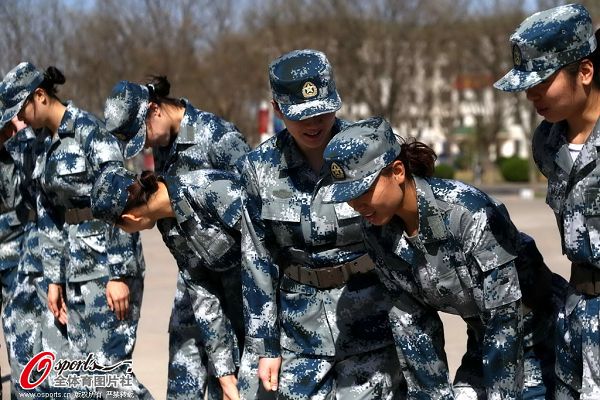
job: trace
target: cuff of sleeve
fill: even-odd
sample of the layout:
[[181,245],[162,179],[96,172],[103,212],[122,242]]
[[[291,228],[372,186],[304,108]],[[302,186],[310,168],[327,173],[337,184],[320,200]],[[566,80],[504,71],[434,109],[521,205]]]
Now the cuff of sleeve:
[[278,339],[270,338],[257,338],[247,337],[245,341],[245,350],[249,351],[254,354],[260,357],[275,358],[280,357],[281,353],[279,341]]
[[227,375],[231,375],[235,374],[236,370],[236,367],[234,363],[232,358],[230,358],[223,362],[224,361],[217,363],[219,364],[213,364],[214,374],[217,378],[219,378]]
[[194,214],[193,208],[185,197],[180,189],[181,183],[179,177],[173,176],[166,176],[163,177],[169,196],[174,214],[178,224],[180,224],[191,218]]

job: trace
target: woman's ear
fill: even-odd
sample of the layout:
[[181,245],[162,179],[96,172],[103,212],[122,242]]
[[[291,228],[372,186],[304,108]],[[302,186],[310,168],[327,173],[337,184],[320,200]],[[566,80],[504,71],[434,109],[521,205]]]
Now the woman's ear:
[[141,221],[142,217],[143,216],[137,216],[133,214],[128,213],[120,215],[122,219],[125,223],[132,222],[137,222]]
[[150,102],[148,108],[149,106],[149,115],[154,116],[160,117],[161,113],[161,110],[158,104],[153,102]]
[[583,85],[590,85],[593,79],[594,71],[594,67],[592,61],[588,59],[585,59],[581,61],[579,68],[579,72],[581,76],[582,80]]
[[48,97],[47,93],[43,90],[39,88],[36,88],[33,94],[34,99],[38,101],[37,102],[41,104],[46,105],[48,104]]
[[275,114],[278,118],[283,120],[285,117],[281,111],[281,110],[277,102],[273,100],[271,100],[271,104],[274,112]]
[[400,184],[404,182],[406,178],[405,171],[405,167],[402,161],[398,160],[394,160],[392,164],[392,172],[393,176],[396,181],[396,182]]

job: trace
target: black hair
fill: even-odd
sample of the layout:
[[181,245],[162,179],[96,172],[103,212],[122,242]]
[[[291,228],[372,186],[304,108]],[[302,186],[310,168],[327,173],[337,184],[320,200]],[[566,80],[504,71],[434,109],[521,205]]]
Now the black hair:
[[[424,177],[432,177],[435,169],[435,161],[437,160],[437,156],[434,150],[424,143],[411,139],[413,140],[405,141],[401,144],[401,150],[396,159],[403,162],[406,176],[412,178],[413,176]],[[392,165],[389,165],[381,172],[386,174],[390,173],[392,169]]]
[[53,66],[49,66],[44,73],[44,79],[38,87],[44,90],[49,96],[53,98],[58,99],[57,94],[57,85],[65,84],[66,80],[62,72],[57,68]]
[[[149,199],[158,189],[159,177],[152,171],[143,171],[139,177],[128,188],[128,198],[123,211],[124,213],[134,208],[147,203]],[[120,216],[118,220],[122,220]]]
[[600,89],[600,29],[595,31],[595,35],[597,46],[595,50],[589,55],[575,62],[569,64],[564,67],[565,70],[569,75],[574,76],[578,73],[580,65],[583,59],[587,59],[591,61],[593,65],[594,70],[592,83],[596,88]]
[[152,75],[149,79],[146,85],[149,91],[149,100],[159,105],[165,104],[177,107],[183,107],[182,102],[178,99],[169,96],[171,86],[166,76],[158,75]]

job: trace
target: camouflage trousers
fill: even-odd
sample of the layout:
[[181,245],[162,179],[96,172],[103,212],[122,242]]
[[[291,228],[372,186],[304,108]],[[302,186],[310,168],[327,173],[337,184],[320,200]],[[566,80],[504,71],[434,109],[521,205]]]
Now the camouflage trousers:
[[[523,360],[524,364],[524,378],[522,400],[538,400],[553,399],[554,387],[554,344],[553,335],[546,334],[553,331],[553,326],[549,326],[544,330],[545,336],[535,343],[529,346],[524,346]],[[487,400],[486,387],[484,383],[482,367],[482,350],[481,345],[472,329],[468,328],[467,333],[467,348],[456,373],[453,386],[456,400]],[[531,332],[531,325],[534,324],[533,315],[530,313],[524,317],[524,330]]]
[[[239,348],[243,343],[243,323],[241,295],[241,285],[239,274],[229,271],[224,273],[205,272],[205,278],[191,282],[183,277],[182,273],[178,274],[177,289],[169,326],[169,358],[167,399],[174,400],[203,399],[206,395],[207,400],[221,400],[223,396],[216,377],[231,373],[235,374],[239,364]],[[219,365],[212,365],[207,349],[211,352],[213,361],[219,359]]]
[[[10,342],[8,338],[11,332],[7,329],[8,327],[7,308],[10,314],[10,310],[7,306],[13,296],[14,288],[16,284],[17,270],[17,266],[0,271],[1,294],[0,303],[0,309],[5,308],[2,312],[2,320],[5,339],[7,343]],[[9,358],[9,362],[13,358],[12,354],[16,350],[11,350],[7,348],[7,354]],[[2,390],[0,386],[0,398],[2,395]],[[15,380],[10,379],[14,384]]]
[[[119,383],[99,387],[83,383],[82,387],[102,394],[104,399],[120,398],[153,399],[149,392],[136,378],[133,372],[131,363],[136,337],[136,333],[139,320],[143,293],[143,277],[133,277],[127,278],[130,294],[129,303],[130,311],[127,319],[119,321],[114,313],[109,309],[106,297],[106,288],[108,281],[108,276],[94,280],[81,282],[69,282],[66,286],[66,298],[68,314],[67,332],[70,346],[69,355],[70,359],[78,360],[93,356],[99,366],[109,367],[119,366],[103,372],[84,372],[80,374],[106,375],[104,381],[110,383],[109,379],[116,377]],[[77,382],[84,382],[83,378]]]
[[318,400],[330,400],[337,399],[350,400],[385,399],[389,400],[406,398],[403,387],[404,382],[400,373],[397,356],[393,344],[374,350],[347,356],[343,358],[329,357],[310,354],[299,354],[283,349],[281,369],[279,379],[278,399],[299,400],[303,399]]
[[583,400],[600,399],[600,296],[590,296],[577,293],[574,288],[571,288],[566,298],[565,306],[558,315],[556,334],[557,334],[556,353],[556,370],[557,380],[556,399],[579,399]]
[[[41,273],[23,273],[19,271],[16,277],[13,294],[5,308],[5,335],[11,370],[11,386],[12,398],[25,398],[28,392],[44,393],[52,391],[46,379],[37,388],[27,391],[20,387],[19,381],[21,373],[34,356],[42,351],[52,351],[57,353],[63,348],[68,348],[64,329],[54,324],[54,318],[48,309],[46,296],[47,286]],[[34,376],[30,381],[35,381],[38,376]]]

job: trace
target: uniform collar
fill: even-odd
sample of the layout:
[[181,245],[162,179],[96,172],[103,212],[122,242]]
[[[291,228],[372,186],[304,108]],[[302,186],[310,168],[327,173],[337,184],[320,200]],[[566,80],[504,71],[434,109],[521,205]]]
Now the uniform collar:
[[578,171],[580,170],[590,163],[595,162],[598,156],[597,147],[600,146],[600,118],[596,123],[590,135],[586,141],[573,166],[574,169]]
[[555,124],[543,123],[542,127],[543,130],[542,135],[546,136],[545,145],[546,149],[545,154],[554,154],[554,163],[561,169],[567,173],[571,170],[573,163],[568,147],[568,144],[566,140],[566,129],[567,127],[566,122],[563,121]]
[[190,103],[187,99],[181,97],[180,102],[184,105],[185,109],[184,115],[181,122],[179,131],[175,141],[176,144],[196,144],[195,139],[196,131],[195,129],[196,115],[198,112]]
[[66,109],[59,126],[57,132],[59,138],[62,139],[66,137],[74,137],[74,127],[77,115],[78,109],[71,104],[73,103],[69,101],[66,105]]

